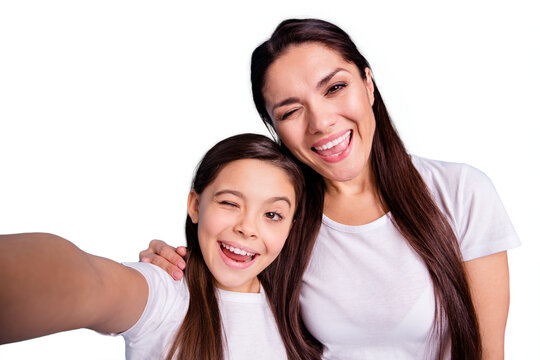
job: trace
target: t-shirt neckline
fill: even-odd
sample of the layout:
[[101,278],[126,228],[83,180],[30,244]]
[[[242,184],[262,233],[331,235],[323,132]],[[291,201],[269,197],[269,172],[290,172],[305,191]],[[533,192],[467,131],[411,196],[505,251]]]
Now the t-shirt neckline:
[[266,300],[266,296],[263,288],[261,283],[259,293],[252,293],[238,292],[230,291],[219,288],[216,287],[219,296],[222,301],[232,302],[249,303],[260,303]]
[[331,228],[342,232],[351,233],[360,233],[368,231],[381,227],[385,225],[391,221],[391,216],[390,211],[379,218],[369,223],[360,225],[347,225],[334,221],[324,214],[323,213],[322,223]]

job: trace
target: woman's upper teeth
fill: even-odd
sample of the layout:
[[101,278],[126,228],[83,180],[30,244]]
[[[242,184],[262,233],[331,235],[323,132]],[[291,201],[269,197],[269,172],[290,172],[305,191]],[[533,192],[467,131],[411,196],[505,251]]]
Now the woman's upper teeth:
[[351,130],[350,130],[346,132],[346,133],[339,137],[327,143],[320,146],[315,147],[315,150],[319,151],[323,150],[327,150],[332,148],[346,139],[350,136],[351,132]]

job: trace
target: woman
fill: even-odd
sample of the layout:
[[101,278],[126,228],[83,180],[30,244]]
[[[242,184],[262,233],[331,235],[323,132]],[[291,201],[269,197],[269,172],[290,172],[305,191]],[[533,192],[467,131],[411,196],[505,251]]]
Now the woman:
[[[300,298],[303,318],[307,328],[324,346],[324,359],[433,359],[495,359],[504,357],[504,332],[509,304],[508,271],[506,250],[519,245],[519,240],[489,179],[479,171],[469,166],[429,160],[409,155],[395,130],[374,80],[368,63],[345,32],[332,24],[317,19],[283,21],[268,40],[255,49],[252,56],[251,75],[253,96],[258,112],[269,129],[294,156],[323,177],[324,215],[309,265],[304,275]],[[141,252],[141,259],[163,266],[172,274],[185,266],[173,249],[160,242],[152,242],[149,250]]]
[[51,234],[0,235],[0,282],[3,288],[0,297],[0,344],[26,339],[66,330],[85,327],[104,333],[121,333],[126,342],[126,358],[131,359],[252,359],[256,352],[259,359],[320,359],[320,345],[302,329],[298,303],[292,307],[285,300],[294,295],[284,282],[275,283],[276,273],[286,278],[294,276],[299,258],[307,258],[305,244],[313,242],[304,227],[309,224],[319,226],[320,214],[313,215],[305,203],[304,178],[298,164],[282,153],[275,142],[261,135],[245,134],[231,137],[220,142],[207,153],[198,167],[189,196],[186,232],[190,266],[183,281],[175,282],[160,269],[150,264],[134,263],[123,266],[110,260],[85,253],[66,240]]

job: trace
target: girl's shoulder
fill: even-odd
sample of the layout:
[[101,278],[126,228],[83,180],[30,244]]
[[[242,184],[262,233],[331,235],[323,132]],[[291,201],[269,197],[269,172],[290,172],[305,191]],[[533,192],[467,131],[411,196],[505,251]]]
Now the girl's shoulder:
[[176,297],[186,297],[190,295],[184,277],[180,280],[175,280],[163,269],[155,265],[142,262],[127,262],[122,265],[135,269],[140,272],[145,278],[148,284],[150,294],[159,293]]
[[[152,264],[137,262],[122,264],[140,272],[146,279],[148,286],[148,300],[142,315],[134,326],[121,335],[126,339],[136,343],[146,336],[154,337],[159,334],[162,336],[168,335],[171,330],[176,330],[183,319],[187,310],[189,303],[189,293],[187,285],[184,279],[179,280],[175,280],[164,270]],[[157,340],[161,337],[157,336]]]

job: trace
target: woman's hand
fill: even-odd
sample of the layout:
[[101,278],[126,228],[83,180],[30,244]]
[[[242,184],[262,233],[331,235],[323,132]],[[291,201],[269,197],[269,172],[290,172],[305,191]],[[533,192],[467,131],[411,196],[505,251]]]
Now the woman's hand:
[[180,280],[183,276],[183,271],[186,265],[183,257],[185,257],[187,252],[185,247],[181,246],[175,248],[167,244],[163,241],[154,239],[149,244],[148,249],[141,251],[139,255],[139,258],[141,262],[151,263],[163,269],[168,273],[176,280]]

